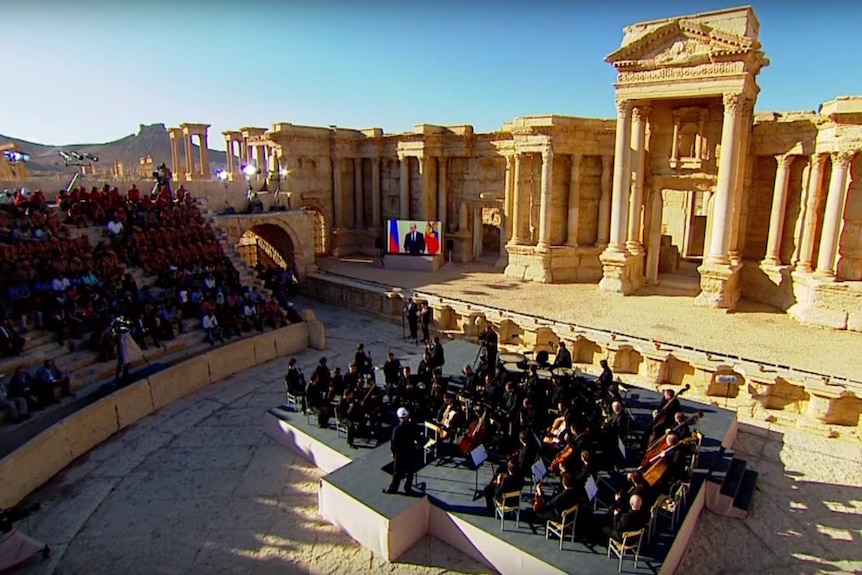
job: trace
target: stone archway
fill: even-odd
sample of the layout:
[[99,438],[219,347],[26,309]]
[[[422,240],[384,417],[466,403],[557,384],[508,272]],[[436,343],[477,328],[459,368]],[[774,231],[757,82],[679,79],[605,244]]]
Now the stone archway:
[[287,267],[294,271],[297,269],[294,243],[288,232],[278,225],[269,223],[261,223],[253,226],[244,232],[238,243],[238,247],[242,256],[249,265],[253,267],[259,263],[267,267]]

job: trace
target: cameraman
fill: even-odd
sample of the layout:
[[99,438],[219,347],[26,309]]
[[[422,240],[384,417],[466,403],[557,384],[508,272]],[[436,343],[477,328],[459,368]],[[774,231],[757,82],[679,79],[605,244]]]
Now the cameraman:
[[26,561],[40,553],[45,558],[49,557],[51,549],[48,545],[23,534],[15,528],[14,524],[24,519],[32,513],[40,509],[39,503],[26,508],[16,506],[8,509],[0,509],[0,572],[4,572]]

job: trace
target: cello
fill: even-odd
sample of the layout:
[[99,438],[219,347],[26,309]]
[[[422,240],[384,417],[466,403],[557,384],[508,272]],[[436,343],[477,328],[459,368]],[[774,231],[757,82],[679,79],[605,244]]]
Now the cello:
[[667,436],[671,433],[677,434],[683,429],[697,422],[704,416],[704,412],[700,411],[690,417],[663,436],[653,442],[647,449],[642,460],[642,466],[646,465],[651,460],[653,460],[658,453],[667,448]]
[[459,449],[462,455],[467,456],[482,443],[487,435],[489,424],[483,414],[479,414],[478,418],[470,424],[467,432],[460,442]]
[[674,394],[673,398],[658,411],[652,423],[652,428],[654,429],[666,424],[667,415],[671,406],[675,403],[679,406],[679,397],[690,389],[690,384],[686,384],[684,387]]
[[665,458],[666,455],[685,445],[696,443],[698,439],[695,435],[672,446],[666,448],[658,453],[645,464],[638,469],[643,473],[645,481],[653,488],[663,479],[664,475],[668,469],[668,464]]

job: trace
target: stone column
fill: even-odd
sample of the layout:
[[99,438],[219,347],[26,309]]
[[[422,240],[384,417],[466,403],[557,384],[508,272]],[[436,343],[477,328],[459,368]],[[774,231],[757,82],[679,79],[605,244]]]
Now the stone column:
[[795,157],[791,155],[780,155],[776,157],[777,165],[767,242],[766,256],[762,262],[767,265],[776,266],[781,265],[780,253],[789,185],[790,169]]
[[847,192],[849,167],[855,152],[846,150],[844,151],[832,152],[832,170],[825,209],[816,273],[825,278],[834,278],[838,244]]
[[539,236],[537,244],[539,248],[546,248],[550,245],[552,209],[552,204],[551,200],[553,185],[553,165],[554,155],[552,150],[549,147],[542,150],[542,165],[540,199]]
[[799,253],[798,270],[810,274],[813,270],[813,261],[814,235],[816,230],[817,216],[817,208],[822,192],[823,170],[827,156],[823,154],[814,154],[811,158],[809,177],[807,185],[807,200],[804,207],[802,228]]
[[207,134],[204,133],[199,135],[200,145],[200,155],[201,173],[204,179],[210,179],[211,175],[210,174],[208,152],[208,139]]
[[400,166],[400,177],[399,181],[400,187],[400,200],[399,204],[400,212],[400,219],[404,220],[408,220],[410,216],[410,207],[409,203],[410,199],[409,176],[409,156],[399,156]]
[[226,137],[226,170],[228,174],[233,174],[234,170],[233,151],[233,141],[230,137]]
[[371,181],[372,191],[371,189],[372,211],[372,227],[376,230],[380,230],[381,224],[381,203],[380,168],[380,160],[377,156],[371,159],[372,168]]
[[629,205],[627,241],[627,249],[634,254],[644,254],[641,237],[643,202],[643,197],[646,125],[650,110],[648,106],[638,106],[633,109],[633,125],[632,129],[633,135],[632,150],[634,155],[631,166],[633,174],[633,179],[631,189],[631,201]]
[[728,222],[731,216],[734,184],[735,180],[734,169],[736,165],[736,156],[738,144],[739,121],[743,98],[741,94],[725,94],[723,98],[724,108],[724,113],[721,142],[721,154],[719,165],[718,182],[712,215],[713,220],[709,244],[708,263],[726,265],[730,263],[728,255]]
[[521,194],[522,194],[520,178],[521,179],[522,154],[518,153],[514,153],[514,162],[512,214],[512,224],[513,234],[511,239],[512,245],[522,245],[526,242],[523,231],[525,226],[523,221],[525,213],[523,209]]
[[446,229],[447,211],[447,206],[448,198],[447,196],[448,158],[442,156],[439,160],[438,183],[437,218],[440,223],[440,231],[444,233]]
[[703,136],[704,132],[706,111],[701,109],[699,116],[698,129],[695,139],[695,157],[698,161],[702,160],[703,156]]
[[365,229],[364,214],[363,175],[362,168],[362,158],[356,158],[353,160],[354,168],[354,208],[355,212],[354,229]]
[[[742,260],[739,248],[739,232],[742,228],[743,218],[742,214],[745,200],[745,186],[749,165],[748,161],[749,149],[749,139],[751,131],[754,105],[754,99],[744,99],[741,111],[740,120],[739,144],[736,165],[731,217],[729,225],[728,254],[731,265],[735,266],[740,265]],[[708,253],[706,244],[703,253]]]
[[597,240],[597,246],[604,247],[608,245],[609,241],[609,230],[611,206],[612,185],[612,176],[613,156],[602,156],[601,190],[598,213]]
[[496,267],[504,267],[507,263],[507,256],[506,245],[512,234],[512,213],[511,209],[513,197],[512,191],[514,180],[514,155],[505,156],[506,165],[503,200],[501,211],[501,221],[500,254]]
[[425,220],[432,220],[436,215],[436,197],[438,193],[436,183],[436,158],[429,156],[419,158],[419,166],[422,179],[422,187],[420,207],[422,213],[421,217]]
[[341,229],[344,223],[342,188],[341,175],[341,162],[339,157],[335,155],[332,160],[333,180],[333,196],[334,220],[334,229]]
[[632,104],[631,100],[617,100],[617,107],[618,114],[616,124],[614,168],[610,230],[610,243],[608,249],[613,251],[620,252],[624,251],[627,228],[627,219],[631,177],[630,164],[630,155]]
[[172,172],[177,179],[181,178],[181,172],[180,165],[178,144],[175,132],[170,132],[170,139],[172,162]]
[[572,154],[570,157],[570,167],[569,186],[568,207],[567,246],[577,247],[578,243],[579,219],[580,195],[580,174],[581,154]]
[[192,137],[191,134],[184,134],[185,150],[185,159],[186,163],[185,170],[186,168],[187,179],[192,179],[194,172],[194,161]]
[[678,118],[674,114],[674,120],[673,129],[671,158],[675,166],[679,159],[679,140],[680,122]]

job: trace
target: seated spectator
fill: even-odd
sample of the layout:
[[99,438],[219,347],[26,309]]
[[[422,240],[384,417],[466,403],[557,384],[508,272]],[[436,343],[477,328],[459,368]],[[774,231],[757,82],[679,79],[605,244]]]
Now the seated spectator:
[[65,273],[61,273],[52,281],[52,287],[53,291],[57,292],[64,293],[71,287],[71,283],[69,279],[65,277]]
[[32,376],[27,372],[23,366],[19,366],[10,380],[8,387],[8,393],[10,397],[24,399],[27,403],[28,410],[39,409],[50,403],[53,399],[49,400],[42,391],[38,389]]
[[244,331],[250,332],[252,325],[259,331],[263,331],[262,323],[257,311],[256,306],[250,302],[246,302],[243,308],[243,321]]
[[25,345],[26,340],[11,325],[10,320],[2,320],[0,323],[0,351],[5,356],[16,356],[20,355]]
[[220,340],[223,346],[225,342],[223,337],[217,320],[214,314],[211,312],[204,316],[202,322],[202,326],[206,333],[206,339],[212,347],[216,338]]
[[112,219],[107,225],[107,229],[109,237],[113,239],[121,237],[124,231],[124,227],[122,222],[121,222],[116,214]]
[[37,386],[42,391],[46,397],[50,396],[53,400],[55,396],[55,390],[58,388],[62,397],[70,397],[75,395],[70,392],[70,377],[60,370],[52,359],[47,359],[36,373],[35,377]]
[[24,398],[10,396],[9,392],[5,383],[0,376],[0,405],[7,413],[11,423],[17,423],[30,418],[27,402]]

